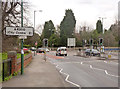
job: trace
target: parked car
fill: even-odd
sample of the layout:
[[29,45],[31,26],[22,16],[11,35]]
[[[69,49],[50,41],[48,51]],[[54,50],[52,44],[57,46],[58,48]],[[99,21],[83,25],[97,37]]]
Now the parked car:
[[23,48],[24,51],[28,51],[28,48]]
[[49,52],[49,49],[47,48],[44,49],[46,50],[44,51]]
[[67,56],[67,48],[65,47],[59,47],[56,52],[56,56],[62,56],[60,55],[64,56]]
[[100,52],[96,49],[86,49],[85,52],[85,54],[90,56],[91,55],[96,56],[100,56]]
[[30,50],[32,51],[36,51],[36,48],[35,47],[31,47]]
[[35,51],[38,53],[44,53],[45,52],[44,48],[39,48]]

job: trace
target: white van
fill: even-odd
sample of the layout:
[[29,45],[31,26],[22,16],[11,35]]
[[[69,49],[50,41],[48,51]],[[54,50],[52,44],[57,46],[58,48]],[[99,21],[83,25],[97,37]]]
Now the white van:
[[56,56],[62,56],[60,55],[64,56],[67,56],[67,48],[65,47],[59,47],[56,52]]

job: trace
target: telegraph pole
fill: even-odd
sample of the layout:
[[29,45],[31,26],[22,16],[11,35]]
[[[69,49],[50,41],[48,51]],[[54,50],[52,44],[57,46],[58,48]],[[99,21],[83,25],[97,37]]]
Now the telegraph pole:
[[[23,44],[23,38],[21,41],[21,76],[24,72],[24,57]],[[21,0],[21,27],[23,27],[23,0]]]

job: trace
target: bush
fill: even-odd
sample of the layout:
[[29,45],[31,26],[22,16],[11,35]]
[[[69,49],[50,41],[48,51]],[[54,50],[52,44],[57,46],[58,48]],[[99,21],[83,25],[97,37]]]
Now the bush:
[[23,45],[23,47],[28,48],[32,47],[30,46],[32,45]]

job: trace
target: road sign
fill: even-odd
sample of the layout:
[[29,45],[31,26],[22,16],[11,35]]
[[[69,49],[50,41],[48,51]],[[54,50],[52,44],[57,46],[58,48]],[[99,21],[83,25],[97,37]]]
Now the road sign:
[[76,44],[75,38],[68,38],[67,41],[67,46],[75,46],[76,45],[75,42]]
[[27,36],[19,36],[19,39],[27,39]]
[[6,35],[18,35],[21,36],[19,35],[24,36],[33,36],[33,27],[6,27]]

